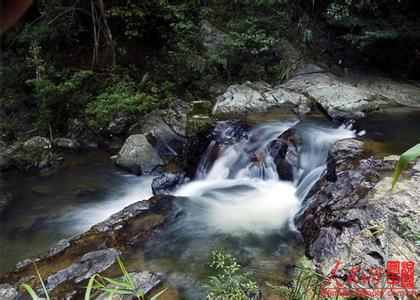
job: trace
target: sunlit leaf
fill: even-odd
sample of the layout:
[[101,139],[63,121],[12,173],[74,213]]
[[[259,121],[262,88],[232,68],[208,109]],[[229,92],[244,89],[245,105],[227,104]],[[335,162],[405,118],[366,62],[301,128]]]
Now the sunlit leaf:
[[23,283],[25,284],[21,284],[21,287],[25,289],[29,293],[33,300],[40,300],[40,299],[34,291],[30,285]]
[[405,152],[401,155],[394,172],[393,178],[392,185],[391,189],[393,189],[403,169],[413,160],[419,156],[420,156],[420,143],[419,143]]

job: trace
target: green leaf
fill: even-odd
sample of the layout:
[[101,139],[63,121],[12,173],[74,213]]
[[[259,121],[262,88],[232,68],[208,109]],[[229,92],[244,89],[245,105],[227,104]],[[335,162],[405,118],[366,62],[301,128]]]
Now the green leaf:
[[47,300],[51,299],[50,298],[49,295],[42,278],[39,272],[35,263],[34,261],[34,266],[38,277],[40,281],[45,295]]
[[393,177],[392,185],[391,189],[393,189],[403,169],[413,160],[419,156],[420,156],[420,143],[419,143],[405,152],[401,155],[394,172]]
[[103,279],[112,284],[118,287],[120,287],[130,289],[132,288],[130,284],[124,281],[120,280],[118,280],[106,277],[102,277]]
[[25,289],[29,293],[33,300],[40,300],[40,299],[34,291],[30,285],[23,283],[25,284],[21,284],[21,287]]
[[[161,296],[167,289],[166,287],[165,289],[161,291],[152,297],[151,296],[151,300],[157,300],[159,296]],[[143,294],[143,296],[142,299],[144,296]]]
[[97,283],[97,281],[95,280],[97,276],[101,276],[98,274],[93,274],[89,279],[88,284],[86,288],[86,291],[84,299],[86,300],[90,300],[90,298],[94,282],[95,283]]
[[122,295],[132,295],[135,293],[131,290],[124,289],[112,288],[101,288],[100,290],[108,293],[112,293]]
[[131,289],[135,289],[136,287],[134,282],[132,278],[127,271],[122,261],[118,255],[117,258],[117,259],[119,266],[125,277],[127,282],[130,284]]

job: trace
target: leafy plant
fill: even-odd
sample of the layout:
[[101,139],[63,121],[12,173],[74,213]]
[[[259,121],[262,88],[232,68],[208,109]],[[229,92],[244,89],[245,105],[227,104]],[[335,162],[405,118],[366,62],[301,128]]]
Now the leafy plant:
[[88,70],[80,70],[71,74],[64,71],[59,71],[51,66],[46,66],[42,68],[37,67],[37,73],[35,78],[26,81],[27,85],[33,87],[34,91],[33,96],[35,100],[36,115],[38,126],[45,131],[51,128],[61,130],[65,125],[65,121],[69,118],[75,115],[81,105],[82,106],[88,97],[86,91],[81,88],[86,79],[92,75],[92,72]]
[[403,218],[405,219],[400,220],[401,225],[405,227],[404,228],[407,230],[402,234],[402,236],[413,240],[415,245],[418,247],[420,247],[420,228],[411,220],[407,218]]
[[406,168],[409,163],[420,155],[420,143],[416,145],[409,149],[401,155],[398,162],[393,175],[393,179],[391,189],[393,189],[400,176],[403,169]]
[[[46,288],[42,278],[35,263],[34,262],[35,271],[36,269],[37,276],[40,282],[45,296],[47,300],[51,299],[50,298],[49,294]],[[31,286],[27,284],[24,283],[20,286],[23,288],[29,293],[33,300],[40,300],[41,298],[37,296],[37,295]]]
[[207,299],[252,299],[256,297],[258,293],[258,287],[256,283],[250,279],[250,273],[241,273],[241,266],[232,255],[227,253],[225,254],[218,251],[213,251],[212,254],[213,262],[209,265],[218,273],[215,275],[210,277],[208,289]]
[[85,300],[89,300],[91,296],[92,291],[94,290],[108,293],[111,300],[114,295],[130,295],[139,299],[144,299],[144,291],[137,288],[135,283],[133,279],[126,269],[123,263],[119,257],[117,257],[118,264],[123,274],[123,279],[116,279],[103,276],[96,274],[90,277],[87,287],[85,296]]
[[139,84],[138,84],[128,76],[117,77],[115,83],[109,86],[93,101],[88,104],[85,111],[90,118],[88,122],[92,125],[104,125],[120,114],[137,114],[151,111],[163,106],[172,99],[172,97],[164,83],[159,87],[154,83],[148,81],[148,75],[145,75]]
[[297,272],[291,285],[292,286],[279,285],[273,284],[268,282],[266,283],[270,290],[279,295],[285,297],[290,300],[307,300],[320,299],[320,291],[321,283],[325,280],[324,276],[316,272],[314,267],[310,260],[304,256],[299,260],[297,267],[296,265]]
[[[103,276],[99,274],[95,274],[90,277],[86,289],[84,299],[89,300],[96,295],[102,292],[109,294],[109,299],[113,299],[113,295],[122,295],[134,297],[140,300],[144,299],[145,295],[143,289],[138,289],[132,277],[127,270],[119,256],[117,256],[117,260],[119,267],[123,274],[123,279],[117,279]],[[25,283],[20,286],[27,291],[33,300],[39,300],[44,299],[39,297],[31,286]],[[46,299],[49,300],[50,297],[40,274],[35,263],[34,262],[35,269]],[[155,300],[167,290],[164,289],[149,299]]]

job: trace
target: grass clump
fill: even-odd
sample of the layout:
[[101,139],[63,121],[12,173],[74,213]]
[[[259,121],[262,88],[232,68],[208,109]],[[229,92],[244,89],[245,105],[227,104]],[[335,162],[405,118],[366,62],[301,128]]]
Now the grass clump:
[[227,253],[222,253],[218,251],[212,251],[212,263],[209,265],[216,271],[215,275],[211,276],[208,285],[208,290],[207,299],[233,299],[237,300],[248,299],[257,299],[259,291],[257,283],[251,280],[249,273],[241,271],[241,266],[231,254]]

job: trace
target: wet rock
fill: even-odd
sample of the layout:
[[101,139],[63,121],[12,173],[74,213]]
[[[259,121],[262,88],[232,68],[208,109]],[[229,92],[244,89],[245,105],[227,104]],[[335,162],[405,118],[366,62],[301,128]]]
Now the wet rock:
[[[109,271],[114,262],[117,253],[124,255],[143,245],[162,230],[174,216],[174,202],[176,198],[171,196],[155,196],[148,200],[140,201],[129,206],[102,222],[94,226],[88,231],[68,241],[62,241],[32,260],[36,262],[42,278],[46,278],[47,286],[51,291],[50,296],[61,298],[68,294],[78,299],[84,295],[87,277],[96,272]],[[1,282],[17,286],[24,282],[36,288],[40,286],[32,263],[26,263],[6,274],[0,279]]]
[[0,192],[0,214],[4,211],[8,204],[12,201],[13,197],[14,196],[10,193],[6,192],[2,192],[1,194]]
[[49,149],[51,148],[51,144],[50,142],[47,138],[39,136],[35,136],[31,138],[23,143],[22,148],[23,150],[28,151],[36,151]]
[[62,270],[54,274],[49,276],[46,280],[46,284],[47,290],[51,291],[52,290],[62,283],[68,281],[72,281],[76,283],[87,280],[91,276],[97,273],[101,273],[107,269],[116,262],[116,259],[119,253],[116,249],[110,248],[108,249],[100,250],[87,253],[80,258],[77,262]]
[[188,104],[180,99],[176,99],[169,104],[167,108],[161,111],[162,116],[164,120],[171,128],[176,133],[182,137],[186,137],[186,126],[187,118]]
[[151,187],[154,195],[167,195],[172,193],[177,187],[178,186],[186,182],[188,182],[189,179],[184,175],[186,174],[182,172],[178,172],[176,173],[164,173],[153,179]]
[[[151,291],[157,288],[163,284],[163,282],[158,274],[145,271],[144,272],[134,273],[129,273],[134,282],[136,290],[143,290],[145,297],[150,296]],[[104,293],[95,298],[97,300],[108,300],[110,294]],[[118,295],[113,297],[112,299],[115,300],[123,299],[123,297]],[[110,285],[111,288],[117,288],[113,285]],[[124,276],[119,279],[124,280]]]
[[7,283],[2,283],[4,284],[0,284],[0,299],[7,300],[14,300],[19,299],[19,293],[17,287]]
[[252,152],[251,157],[251,161],[253,164],[260,165],[264,164],[267,158],[267,156],[264,151],[260,150],[255,150],[257,151]]
[[211,106],[210,102],[206,101],[195,101],[191,103],[187,116],[187,142],[184,148],[183,156],[184,158],[183,163],[188,177],[193,178],[196,172],[197,166],[200,160],[201,156],[207,148],[211,140],[211,134],[214,124],[214,120],[209,114]]
[[[390,190],[393,170],[395,166],[397,158],[384,158],[366,157],[361,141],[350,139],[337,142],[331,149],[327,163],[328,167],[321,178],[316,192],[307,200],[307,204],[295,218],[295,224],[304,237],[307,253],[324,274],[329,274],[338,260],[348,274],[349,268],[363,264],[369,266],[384,265],[387,260],[392,259],[405,261],[410,260],[414,261],[418,272],[420,257],[414,242],[403,235],[406,230],[403,225],[406,220],[416,223],[420,219],[417,202],[420,196],[420,161],[406,170],[403,178],[394,190]],[[345,273],[340,273],[336,276],[344,281]]]
[[62,240],[61,240],[51,247],[48,251],[48,256],[54,256],[62,252],[70,246],[70,242],[68,240],[64,239]]
[[307,98],[303,95],[290,91],[279,86],[273,89],[267,84],[262,82],[252,83],[249,81],[243,84],[230,86],[225,93],[217,98],[217,102],[213,108],[213,114],[217,116],[230,115],[241,115],[254,112],[265,112],[274,107],[283,108],[288,111],[301,103],[307,102]]
[[136,174],[148,174],[161,165],[163,165],[163,162],[159,156],[157,152],[150,144],[147,140],[145,136],[140,134],[136,134],[128,137],[123,146],[119,152],[116,160],[116,164]]
[[36,137],[25,142],[26,143],[17,142],[11,145],[7,145],[1,144],[0,163],[0,170],[3,172],[20,172],[39,171],[44,168],[52,166],[58,162],[57,157],[51,152],[51,145],[47,139],[40,137]]
[[63,150],[76,150],[80,149],[80,145],[77,141],[73,139],[63,138],[56,138],[55,140],[54,138],[53,145],[54,147]]
[[293,175],[294,167],[296,167],[298,158],[298,146],[300,145],[300,141],[299,137],[293,130],[288,130],[270,143],[269,148],[270,153],[273,158],[277,168],[278,175],[280,180],[293,181]]

